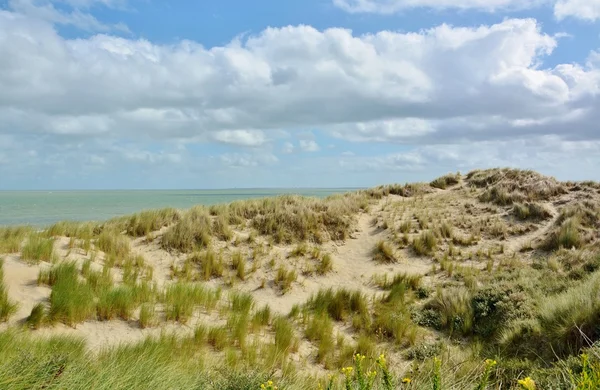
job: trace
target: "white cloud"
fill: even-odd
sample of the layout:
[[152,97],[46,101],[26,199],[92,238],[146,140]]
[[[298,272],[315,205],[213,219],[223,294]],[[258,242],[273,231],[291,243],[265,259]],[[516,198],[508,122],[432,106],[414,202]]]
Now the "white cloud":
[[247,146],[252,147],[261,146],[267,142],[265,135],[262,131],[256,130],[221,130],[214,133],[213,138],[215,141],[231,144],[242,146]]
[[88,8],[96,3],[100,3],[106,6],[114,6],[113,2],[107,0],[105,1],[85,0],[63,1],[71,6],[71,10],[62,10],[55,7],[54,3],[59,1],[47,0],[9,0],[8,3],[10,8],[14,11],[27,16],[47,21],[55,24],[66,25],[70,25],[86,31],[99,31],[104,32],[113,31],[129,32],[127,26],[121,23],[110,25],[103,23],[91,14],[80,9]]
[[[495,25],[470,28],[442,25],[415,33],[382,32],[357,36],[348,30],[334,28],[320,31],[308,26],[269,28],[257,35],[208,49],[193,41],[183,41],[167,45],[100,34],[88,38],[68,39],[60,36],[48,20],[17,12],[0,11],[0,136],[11,137],[12,149],[0,147],[3,158],[21,158],[19,152],[39,146],[40,155],[28,162],[68,167],[86,155],[101,155],[109,168],[112,159],[169,166],[191,165],[193,157],[173,147],[157,153],[156,143],[172,142],[180,148],[191,142],[223,142],[234,146],[252,147],[251,153],[232,153],[214,158],[211,163],[247,167],[274,164],[278,161],[269,147],[278,133],[317,129],[347,141],[439,146],[437,153],[453,150],[448,156],[460,156],[460,146],[464,141],[498,143],[547,136],[567,142],[596,142],[600,137],[596,125],[600,119],[600,61],[594,52],[585,64],[560,64],[548,69],[542,62],[559,44],[556,37],[545,34],[534,19],[508,19]],[[418,154],[387,157],[371,162],[348,156],[345,166],[360,169],[362,163],[415,170],[426,169],[430,160],[421,150]],[[134,139],[138,146],[126,150],[97,153],[104,138],[115,142]],[[313,139],[303,138],[297,144],[283,143],[281,152],[312,151],[320,148]],[[484,161],[511,161],[499,158]]]
[[481,11],[493,12],[501,10],[511,10],[528,8],[532,8],[550,2],[550,0],[333,0],[334,5],[348,12],[355,13],[371,13],[392,14],[403,10],[415,8],[454,9],[473,9]]
[[289,154],[293,153],[295,149],[295,146],[290,142],[285,142],[283,145],[282,149],[282,153]]
[[535,8],[542,6],[554,6],[554,16],[559,20],[569,17],[592,21],[600,20],[600,0],[332,0],[335,6],[349,13],[365,13],[392,14],[415,8],[429,8],[439,10],[451,9],[458,10],[473,10],[485,12],[514,11]]
[[560,20],[568,17],[572,17],[592,21],[600,20],[600,0],[558,0],[554,8],[555,16]]
[[237,153],[228,153],[220,156],[221,162],[227,166],[234,167],[254,167],[266,165],[271,165],[277,163],[279,160],[275,155],[271,154],[259,154]]
[[299,146],[302,151],[309,152],[315,152],[320,150],[320,148],[316,141],[312,140],[300,140],[299,142]]

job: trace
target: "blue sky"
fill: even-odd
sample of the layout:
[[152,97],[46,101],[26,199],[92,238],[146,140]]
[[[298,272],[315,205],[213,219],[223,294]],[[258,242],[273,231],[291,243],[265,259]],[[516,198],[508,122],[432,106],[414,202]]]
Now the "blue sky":
[[567,180],[600,179],[600,96],[600,0],[317,0],[259,1],[51,0],[0,0],[0,189],[191,188],[270,187],[348,187],[427,180],[444,173],[499,166],[534,169]]

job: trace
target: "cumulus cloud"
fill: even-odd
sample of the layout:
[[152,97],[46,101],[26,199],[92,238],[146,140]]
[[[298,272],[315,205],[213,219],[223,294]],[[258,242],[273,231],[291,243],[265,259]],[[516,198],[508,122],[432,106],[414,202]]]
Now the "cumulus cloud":
[[261,146],[267,142],[265,135],[262,131],[256,130],[222,130],[214,132],[213,139],[220,142],[242,146],[247,146],[252,147]]
[[[474,27],[455,27],[444,24],[424,31],[403,33],[388,31],[358,35],[347,29],[334,28],[319,30],[309,26],[270,27],[259,34],[211,48],[186,40],[167,45],[99,33],[88,38],[67,39],[58,34],[50,19],[14,10],[0,12],[0,134],[21,145],[12,150],[0,143],[2,162],[17,155],[33,139],[41,138],[48,153],[57,153],[53,162],[37,156],[39,164],[70,164],[84,153],[76,145],[89,145],[88,154],[94,155],[97,140],[136,140],[139,145],[174,141],[179,143],[216,142],[253,149],[216,156],[214,160],[227,166],[269,166],[279,161],[270,148],[276,134],[311,128],[348,141],[427,145],[449,151],[444,145],[460,145],[466,141],[485,143],[551,136],[566,142],[597,142],[600,138],[596,125],[599,121],[600,71],[598,55],[593,52],[585,64],[569,63],[546,68],[543,61],[559,44],[558,38],[544,33],[535,19],[507,19],[497,24]],[[140,146],[134,152],[111,150],[129,162],[177,164],[193,157],[174,150],[153,151]],[[359,167],[359,163],[415,170],[424,168],[433,156],[420,152],[406,156],[381,157],[375,162],[361,161],[359,155],[347,160],[346,167]],[[320,149],[313,139],[299,140],[297,148],[306,152]],[[473,2],[464,4],[494,4],[498,7],[510,6],[509,2]],[[71,1],[79,7],[93,7],[93,1]],[[295,144],[284,143],[281,152],[294,152]],[[73,143],[69,157],[61,154],[67,143]],[[110,155],[103,156],[105,165],[110,167]]]
[[458,10],[472,10],[484,12],[513,11],[535,8],[542,6],[554,6],[554,16],[560,20],[569,17],[592,21],[600,19],[600,0],[332,0],[335,6],[349,13],[365,13],[392,14],[415,8],[429,8],[439,10],[453,9]]
[[282,149],[282,153],[289,154],[294,152],[295,148],[295,146],[290,142],[285,142],[283,145]]
[[390,14],[398,12],[402,10],[413,8],[457,9],[472,9],[491,12],[501,10],[531,8],[545,3],[549,3],[551,0],[447,0],[333,0],[334,5],[348,12],[355,13],[375,13]]
[[592,21],[600,20],[600,0],[558,0],[555,6],[555,16],[559,19],[563,19],[567,17],[572,17]]
[[309,152],[315,152],[320,150],[320,148],[316,141],[312,140],[300,140],[299,142],[299,146],[302,151]]

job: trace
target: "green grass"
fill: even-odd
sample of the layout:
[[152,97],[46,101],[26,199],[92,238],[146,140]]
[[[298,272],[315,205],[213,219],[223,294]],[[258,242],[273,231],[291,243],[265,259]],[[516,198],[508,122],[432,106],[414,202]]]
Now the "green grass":
[[434,234],[428,230],[424,230],[419,236],[414,238],[412,244],[413,249],[417,255],[429,255],[436,249],[437,245],[437,240]]
[[296,343],[293,324],[287,319],[283,317],[278,317],[273,320],[274,340],[274,346],[276,351],[281,354],[286,355],[291,352],[294,348]]
[[54,265],[48,269],[40,269],[38,276],[37,283],[41,285],[47,285],[51,287],[55,285],[59,280],[67,281],[75,283],[77,280],[78,268],[76,262],[72,261],[63,261]]
[[210,216],[205,208],[201,206],[196,206],[184,214],[178,222],[167,230],[162,237],[161,242],[161,246],[167,250],[176,250],[182,252],[190,252],[208,247],[210,243],[213,234],[212,223]]
[[325,253],[318,261],[317,270],[318,275],[324,275],[332,271],[333,269],[333,261],[332,257],[329,253]]
[[0,227],[0,253],[15,253],[20,251],[22,244],[26,237],[30,234],[32,230],[30,227],[22,226],[16,226],[14,227]]
[[141,329],[149,328],[153,326],[157,323],[155,305],[151,303],[145,303],[141,305],[139,317],[139,325]]
[[466,335],[470,334],[473,328],[473,310],[471,302],[472,296],[468,290],[461,288],[453,289],[439,289],[428,306],[439,312],[442,328],[449,330],[451,335],[457,334],[462,335]]
[[100,294],[98,302],[96,306],[97,316],[100,321],[107,321],[119,318],[127,321],[131,319],[134,310],[138,304],[134,288],[127,286],[118,286],[111,289],[105,290]]
[[112,256],[118,259],[123,259],[129,255],[130,249],[129,240],[126,236],[122,235],[115,231],[108,230],[104,230],[99,236],[96,242],[96,246],[108,256]]
[[212,227],[213,233],[220,239],[224,241],[230,241],[234,238],[234,234],[227,221],[223,216],[219,216],[214,219]]
[[214,291],[197,284],[183,283],[174,283],[167,287],[164,295],[165,313],[166,319],[179,322],[184,324],[187,323],[197,308],[201,307],[207,310],[212,310],[215,306],[220,294],[219,291]]
[[246,261],[241,252],[237,251],[232,254],[232,265],[235,271],[236,271],[236,275],[240,280],[244,281],[246,278]]
[[367,316],[369,312],[367,299],[361,292],[342,289],[335,290],[330,288],[325,290],[320,290],[316,293],[312,295],[306,303],[307,308],[317,313],[327,313],[334,321],[345,321],[350,315],[357,314],[363,316]]
[[326,313],[321,313],[311,317],[306,326],[305,333],[306,338],[316,344],[317,348],[317,354],[316,359],[317,363],[323,363],[332,357],[335,351],[335,343],[333,335],[333,323]]
[[4,260],[0,258],[0,322],[4,322],[8,320],[10,316],[14,314],[18,308],[18,304],[9,299],[8,294],[8,290],[4,283],[4,273],[3,268],[4,264]]
[[277,270],[275,278],[275,283],[284,294],[290,290],[292,286],[293,282],[295,282],[297,278],[297,274],[295,270],[285,268],[282,264]]
[[445,189],[448,187],[459,183],[460,179],[460,174],[450,174],[443,176],[436,179],[431,182],[430,185],[432,187],[441,189]]
[[544,220],[550,218],[551,216],[550,212],[542,205],[538,203],[533,202],[531,203],[518,203],[513,206],[513,214],[519,219],[524,221],[527,220]]
[[43,303],[37,303],[32,309],[30,314],[26,320],[26,324],[33,329],[40,329],[46,320],[46,305]]
[[192,263],[197,265],[199,269],[199,275],[202,280],[207,281],[213,278],[218,278],[223,276],[224,272],[224,263],[222,258],[220,254],[218,254],[211,250],[206,250],[208,251],[194,253],[188,258]]
[[21,251],[21,258],[27,262],[36,264],[42,261],[51,262],[55,260],[57,256],[54,251],[54,239],[50,238],[45,238],[42,234],[36,233],[31,233]]
[[79,323],[91,318],[95,312],[94,297],[91,287],[86,283],[82,282],[77,279],[77,275],[62,274],[54,283],[50,296],[50,306],[48,316],[49,320],[62,322],[70,326],[74,326]]
[[101,228],[90,222],[60,221],[48,227],[44,233],[48,238],[60,236],[83,239],[84,240],[91,240],[100,230]]
[[376,262],[384,264],[394,263],[398,261],[394,253],[394,251],[390,244],[380,239],[373,250],[373,258]]
[[[126,220],[124,228],[128,235],[135,237],[143,237],[153,232],[177,222],[180,218],[180,215],[178,211],[172,208],[165,208],[167,209],[155,210],[148,210],[133,215]],[[110,220],[108,224],[110,225]]]

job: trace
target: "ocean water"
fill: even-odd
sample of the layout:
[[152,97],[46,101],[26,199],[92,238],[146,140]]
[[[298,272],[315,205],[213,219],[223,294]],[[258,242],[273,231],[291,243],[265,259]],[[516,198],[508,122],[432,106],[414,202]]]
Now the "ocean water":
[[334,188],[336,189],[239,189],[217,190],[128,190],[84,191],[0,191],[0,226],[11,225],[22,225],[45,226],[62,220],[83,221],[102,221],[117,216],[130,214],[144,210],[171,207],[182,209],[186,209],[196,205],[208,205],[231,202],[236,200],[268,197],[286,194],[295,194],[322,198],[333,194],[346,192],[354,189]]

